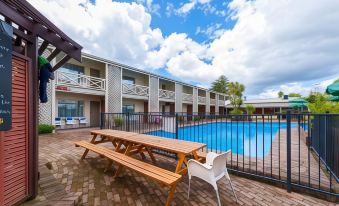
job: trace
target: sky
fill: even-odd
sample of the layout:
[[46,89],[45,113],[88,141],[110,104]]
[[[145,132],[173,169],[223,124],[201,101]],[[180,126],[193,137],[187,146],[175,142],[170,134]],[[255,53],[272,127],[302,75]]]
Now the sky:
[[245,85],[247,99],[266,98],[276,98],[279,90],[287,94],[293,92],[308,95],[310,91],[324,91],[327,86],[339,77],[339,1],[335,0],[302,0],[199,0],[188,0],[176,1],[154,0],[121,1],[103,0],[27,0],[35,7],[72,38],[84,47],[82,51],[101,57],[181,81],[203,87],[209,88],[211,83],[221,75],[225,75],[230,81],[237,81]]

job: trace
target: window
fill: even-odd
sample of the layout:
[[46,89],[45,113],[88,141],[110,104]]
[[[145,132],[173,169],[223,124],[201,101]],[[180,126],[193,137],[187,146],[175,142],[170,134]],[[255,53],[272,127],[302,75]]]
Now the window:
[[70,64],[64,64],[59,70],[59,71],[71,73],[76,74],[84,74],[84,67],[76,65]]
[[123,113],[134,113],[135,111],[135,105],[123,105],[122,110]]
[[68,73],[65,75],[67,76],[63,75],[59,76],[58,79],[61,82],[71,84],[77,83],[81,84],[83,83],[81,78],[79,78],[79,75],[83,75],[84,73],[84,69],[83,67],[71,64],[64,64],[59,70],[59,71]]
[[123,76],[123,80],[122,80],[124,84],[135,84],[135,79],[131,77]]
[[59,100],[58,103],[58,117],[83,117],[84,115],[84,103],[83,101],[69,100]]

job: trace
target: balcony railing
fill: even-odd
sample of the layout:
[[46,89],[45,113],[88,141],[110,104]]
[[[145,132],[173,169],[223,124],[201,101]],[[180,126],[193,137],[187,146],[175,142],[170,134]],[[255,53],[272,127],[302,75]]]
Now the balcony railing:
[[122,93],[125,94],[131,95],[144,96],[146,97],[149,96],[149,87],[145,86],[138,85],[132,84],[122,84]]
[[106,80],[104,79],[99,78],[80,74],[71,73],[67,72],[57,71],[56,74],[56,85],[60,85],[77,87],[81,88],[97,90],[105,91],[106,87]]
[[159,89],[159,98],[167,99],[171,99],[174,100],[175,98],[175,92],[167,90]]
[[216,99],[210,99],[210,104],[211,104],[215,105],[216,103]]
[[200,103],[205,104],[206,102],[206,97],[200,96],[198,96],[198,103]]
[[182,93],[182,100],[185,101],[189,102],[193,102],[193,95],[192,94]]
[[218,102],[219,106],[225,106],[225,101],[223,100],[219,100],[219,104]]

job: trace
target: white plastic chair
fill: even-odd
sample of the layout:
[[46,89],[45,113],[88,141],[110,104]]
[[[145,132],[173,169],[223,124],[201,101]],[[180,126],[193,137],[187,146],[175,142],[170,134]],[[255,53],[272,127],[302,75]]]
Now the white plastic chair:
[[79,119],[79,123],[82,124],[88,124],[87,118],[85,117],[80,117]]
[[66,125],[74,125],[75,124],[74,119],[73,117],[66,117]]
[[194,176],[199,178],[207,182],[213,186],[216,191],[219,206],[221,205],[220,200],[217,184],[217,181],[224,177],[228,180],[231,186],[234,195],[236,199],[236,203],[238,200],[233,188],[233,185],[227,171],[226,165],[226,161],[227,155],[230,151],[230,150],[226,152],[221,154],[217,154],[213,152],[209,152],[206,157],[206,162],[207,163],[203,164],[193,159],[189,160],[187,165],[188,169],[189,182],[188,193],[188,198],[189,200],[190,189],[191,177]]
[[60,117],[56,117],[55,120],[55,126],[61,126],[62,125],[61,122],[61,118]]

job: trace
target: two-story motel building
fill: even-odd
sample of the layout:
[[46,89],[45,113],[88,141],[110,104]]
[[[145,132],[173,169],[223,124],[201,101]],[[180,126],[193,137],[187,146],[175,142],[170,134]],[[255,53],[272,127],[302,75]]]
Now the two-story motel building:
[[[222,94],[192,85],[177,81],[105,59],[87,54],[82,54],[82,63],[71,60],[56,72],[55,78],[48,86],[48,95],[49,99],[48,103],[40,104],[40,124],[55,124],[55,119],[61,119],[62,128],[70,128],[65,123],[66,117],[73,117],[75,124],[70,127],[87,126],[95,127],[100,125],[100,112],[107,112],[113,113],[130,112],[166,112],[173,113],[178,112],[197,113],[224,113],[226,96]],[[87,124],[79,124],[79,117],[86,117]]]

